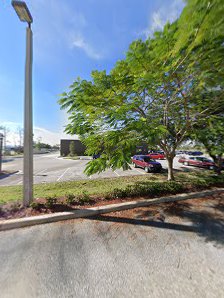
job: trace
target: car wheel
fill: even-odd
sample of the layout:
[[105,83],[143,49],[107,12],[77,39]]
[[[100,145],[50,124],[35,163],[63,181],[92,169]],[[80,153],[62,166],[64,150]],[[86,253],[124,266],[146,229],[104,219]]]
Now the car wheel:
[[149,173],[149,169],[150,168],[146,167],[144,169],[146,173]]
[[136,168],[137,168],[137,166],[134,162],[133,164],[133,167]]
[[186,166],[188,166],[190,164],[187,162],[182,163]]

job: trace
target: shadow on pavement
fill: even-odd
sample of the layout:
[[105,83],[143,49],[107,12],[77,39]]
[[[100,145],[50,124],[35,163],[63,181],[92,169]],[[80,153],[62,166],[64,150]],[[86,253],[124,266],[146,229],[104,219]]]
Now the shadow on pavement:
[[19,172],[20,171],[15,171],[13,172],[8,173],[6,172],[1,173],[0,178],[0,180],[11,176]]
[[[146,207],[136,213],[134,210],[131,210],[132,213],[127,216],[122,217],[122,212],[117,216],[103,215],[88,218],[91,219],[103,221],[145,226],[164,229],[169,229],[178,231],[193,232],[204,238],[205,242],[212,242],[217,245],[224,245],[224,199],[217,199],[209,201],[208,205],[199,203],[198,206],[189,204],[184,202],[183,203],[179,202],[173,203],[163,204],[152,209],[152,207]],[[166,220],[172,221],[173,216],[178,218],[183,223],[176,223],[166,222]]]
[[5,163],[10,162],[14,160],[15,159],[12,158],[8,159],[4,159],[3,158],[2,163]]
[[112,222],[130,224],[135,225],[139,225],[152,227],[159,228],[168,229],[172,229],[182,231],[192,232],[196,230],[196,227],[192,226],[176,224],[172,223],[168,223],[156,221],[152,221],[146,220],[135,219],[120,217],[107,216],[101,215],[103,216],[98,216],[88,217],[88,219],[92,219],[102,221]]

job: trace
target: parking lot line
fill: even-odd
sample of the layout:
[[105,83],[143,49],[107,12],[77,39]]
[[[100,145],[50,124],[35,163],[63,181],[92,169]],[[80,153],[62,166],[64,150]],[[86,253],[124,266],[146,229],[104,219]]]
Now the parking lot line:
[[43,169],[45,170],[42,170],[34,174],[35,175],[39,175],[46,171],[47,171],[47,169]]
[[117,171],[112,171],[118,176],[119,176],[121,175],[116,172]]
[[70,168],[67,168],[64,172],[57,180],[58,181],[61,179]]

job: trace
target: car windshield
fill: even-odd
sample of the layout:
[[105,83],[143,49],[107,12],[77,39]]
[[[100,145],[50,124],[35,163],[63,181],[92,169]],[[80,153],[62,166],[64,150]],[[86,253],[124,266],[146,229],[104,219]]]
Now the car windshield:
[[203,157],[198,157],[197,160],[204,162],[210,162],[212,161],[207,158]]
[[145,157],[143,158],[145,162],[151,162],[155,161],[155,160],[149,157]]

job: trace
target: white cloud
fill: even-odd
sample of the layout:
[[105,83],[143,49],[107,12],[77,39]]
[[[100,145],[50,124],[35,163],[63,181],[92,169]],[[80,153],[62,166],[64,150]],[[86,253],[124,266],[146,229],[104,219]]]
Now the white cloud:
[[158,10],[154,12],[150,15],[149,21],[149,25],[142,31],[140,35],[144,35],[147,39],[150,35],[151,37],[155,31],[159,31],[163,29],[164,25],[169,21],[171,23],[175,21],[179,16],[181,12],[185,5],[185,3],[181,0],[173,0],[169,6],[163,6]]
[[151,30],[154,31],[158,29],[161,30],[163,29],[165,22],[165,20],[162,20],[161,15],[161,13],[159,12],[154,12],[152,16],[152,23]]
[[[61,131],[62,132],[53,132],[44,128],[38,127],[34,127],[33,130],[34,138],[33,136],[34,141],[38,141],[39,140],[44,143],[50,144],[51,145],[60,144],[60,140],[63,139],[78,139],[77,135],[72,136],[65,133]],[[22,129],[22,125],[23,124],[14,122],[6,121],[8,122],[4,122],[0,123],[0,126],[4,126],[8,128],[7,137],[6,142],[7,140],[7,146],[16,146],[20,145],[20,139],[18,131],[18,128]]]
[[63,139],[78,139],[78,136],[75,135],[73,136],[68,135],[62,132],[53,132],[43,128],[35,127],[34,130],[34,140],[41,140],[41,142],[46,143],[51,145],[60,144],[60,140]]
[[89,57],[97,60],[102,58],[102,55],[92,48],[90,44],[87,43],[81,35],[80,35],[76,37],[75,37],[73,41],[72,46],[78,48],[82,49],[86,54]]

